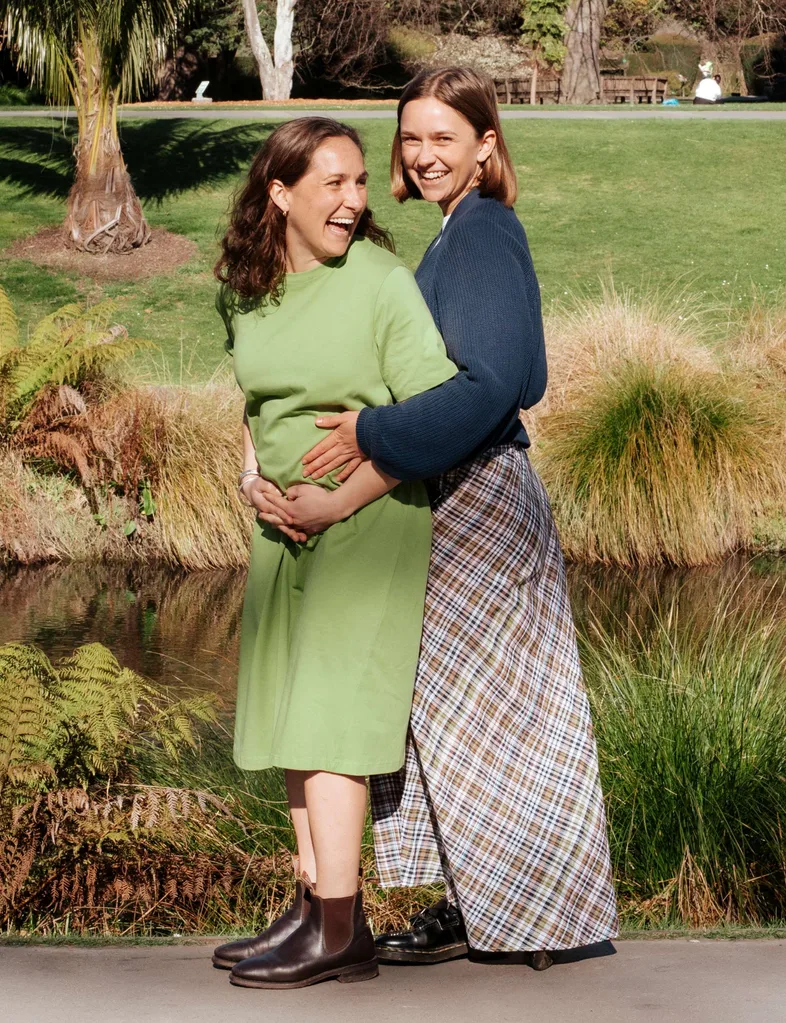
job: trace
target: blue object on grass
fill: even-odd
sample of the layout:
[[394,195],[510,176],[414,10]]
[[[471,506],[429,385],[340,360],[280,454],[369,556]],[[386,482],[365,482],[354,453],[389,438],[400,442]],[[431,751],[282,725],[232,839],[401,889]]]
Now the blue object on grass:
[[679,106],[679,101],[675,98],[667,98],[669,99],[664,99],[662,105],[665,106]]

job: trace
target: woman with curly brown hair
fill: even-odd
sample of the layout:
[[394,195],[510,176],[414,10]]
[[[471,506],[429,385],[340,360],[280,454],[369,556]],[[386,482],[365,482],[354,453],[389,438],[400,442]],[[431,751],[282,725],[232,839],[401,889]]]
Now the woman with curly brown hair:
[[360,140],[352,128],[326,118],[308,117],[285,123],[271,134],[252,163],[247,183],[237,198],[216,273],[222,284],[218,304],[226,325],[236,376],[246,398],[240,492],[257,510],[242,625],[234,756],[242,769],[284,768],[301,869],[315,884],[314,889],[300,877],[294,906],[262,935],[216,949],[214,964],[232,968],[231,982],[252,987],[301,987],[323,979],[364,980],[377,975],[374,943],[363,914],[358,872],[366,803],[365,777],[401,768],[422,624],[431,534],[430,507],[422,483],[398,483],[365,461],[342,486],[333,472],[305,489],[331,493],[331,528],[322,533],[312,520],[308,535],[293,528],[283,492],[303,482],[301,454],[318,440],[315,416],[341,408],[363,408],[399,401],[441,383],[456,373],[411,273],[397,259],[367,206],[366,173]]

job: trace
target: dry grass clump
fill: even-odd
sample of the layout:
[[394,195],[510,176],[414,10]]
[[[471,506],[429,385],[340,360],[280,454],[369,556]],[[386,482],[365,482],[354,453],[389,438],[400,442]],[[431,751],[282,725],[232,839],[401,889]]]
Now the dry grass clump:
[[28,564],[46,560],[56,560],[76,556],[88,556],[95,543],[100,543],[100,530],[90,514],[86,497],[81,487],[70,478],[59,476],[42,476],[26,465],[19,454],[0,451],[0,560]]
[[760,520],[786,496],[786,480],[780,455],[786,402],[782,385],[762,381],[754,365],[722,358],[703,342],[693,321],[649,303],[634,303],[629,296],[607,292],[602,301],[552,319],[549,324],[550,360],[553,371],[549,401],[533,418],[538,440],[533,457],[550,494],[566,552],[569,558],[633,566],[664,561],[680,565],[697,565],[718,560],[734,550],[751,546]]
[[244,566],[247,562],[252,512],[237,499],[236,478],[240,459],[243,400],[237,385],[211,384],[200,388],[159,387],[148,390],[147,396],[165,426],[161,434],[153,439],[146,453],[156,468],[155,484],[156,514],[145,530],[139,555],[192,569],[202,569]]
[[[242,399],[236,386],[215,383],[199,389],[125,386],[115,370],[130,356],[151,343],[129,337],[127,329],[113,321],[118,307],[110,301],[84,307],[71,303],[39,321],[26,343],[20,338],[17,319],[7,294],[0,287],[0,473],[10,483],[0,503],[0,553],[9,559],[27,562],[57,558],[108,558],[123,561],[156,559],[194,569],[234,566],[246,561],[250,516],[237,500],[233,482],[239,455]],[[47,507],[46,496],[78,479],[85,507]]]
[[777,374],[786,385],[786,311],[757,303],[750,311],[741,327],[736,346],[736,355],[739,360],[758,369],[764,376],[771,377]]
[[[68,431],[57,431],[72,444],[71,464],[80,463],[79,486],[73,476],[44,458],[46,451],[8,450],[0,458],[0,478],[8,484],[0,495],[0,555],[24,563],[57,559],[161,562],[191,570],[241,566],[247,563],[251,513],[237,498],[235,487],[242,416],[242,396],[237,388],[217,384],[197,389],[168,386],[117,389],[69,416]],[[145,488],[153,504],[146,506],[140,495]],[[50,453],[53,432],[46,433]]]

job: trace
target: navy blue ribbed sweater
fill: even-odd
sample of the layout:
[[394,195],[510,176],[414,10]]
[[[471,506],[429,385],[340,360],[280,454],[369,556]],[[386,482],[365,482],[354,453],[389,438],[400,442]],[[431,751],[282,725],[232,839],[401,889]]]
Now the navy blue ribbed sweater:
[[529,446],[527,435],[518,418],[519,410],[530,408],[543,397],[547,375],[539,290],[524,230],[513,210],[473,189],[455,208],[438,243],[432,242],[415,274],[419,286],[459,373],[441,385],[398,404],[362,409],[357,424],[359,446],[382,470],[399,479],[421,479],[437,475],[480,454],[493,445],[515,440]]

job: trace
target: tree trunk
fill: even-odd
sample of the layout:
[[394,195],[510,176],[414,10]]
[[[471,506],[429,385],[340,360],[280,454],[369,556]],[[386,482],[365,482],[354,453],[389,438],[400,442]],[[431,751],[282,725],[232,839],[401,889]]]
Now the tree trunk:
[[599,59],[601,30],[608,6],[608,0],[571,0],[565,18],[568,29],[565,42],[566,54],[563,67],[560,97],[560,102],[578,104],[592,104],[601,101],[601,89]]
[[74,183],[69,193],[65,223],[67,247],[91,253],[125,253],[150,241],[150,232],[124,162],[118,137],[116,115],[117,97],[115,92],[103,90],[98,65],[88,43],[77,48],[78,87],[74,96],[79,128],[75,152],[76,170]]
[[244,20],[250,47],[257,63],[264,99],[275,100],[288,100],[291,94],[294,69],[292,38],[296,0],[277,0],[276,11],[276,26],[274,36],[274,52],[273,57],[262,33],[255,0],[243,0]]
[[532,106],[536,105],[537,101],[538,64],[537,58],[533,60],[530,87],[530,105]]

